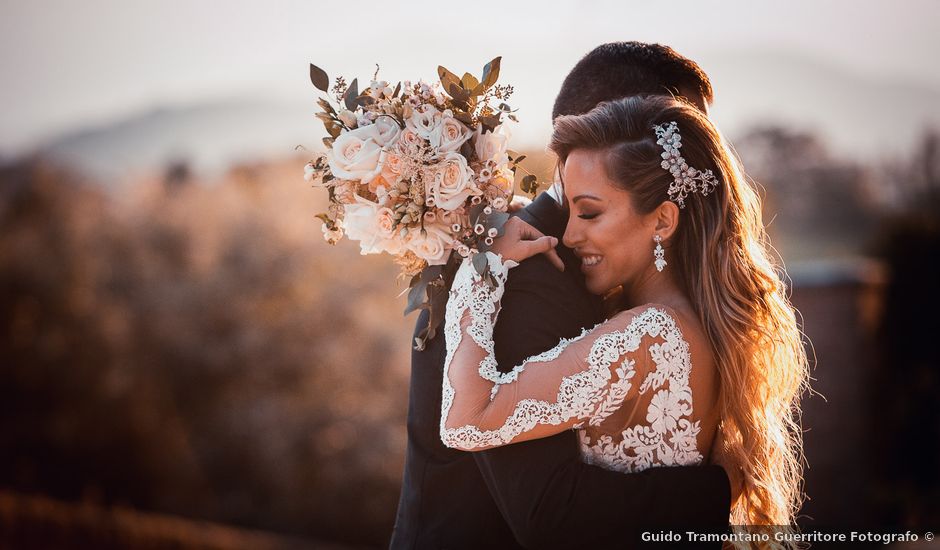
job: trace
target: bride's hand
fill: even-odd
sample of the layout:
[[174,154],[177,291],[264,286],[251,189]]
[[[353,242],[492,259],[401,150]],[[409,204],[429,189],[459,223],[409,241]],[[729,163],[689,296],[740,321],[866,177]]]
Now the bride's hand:
[[511,217],[504,226],[504,234],[496,239],[491,249],[494,253],[500,254],[504,260],[512,260],[520,263],[525,259],[540,254],[545,254],[551,263],[561,271],[564,271],[564,264],[554,249],[558,244],[558,238],[545,235],[527,223],[517,217]]
[[520,195],[514,195],[508,207],[509,213],[513,214],[523,209],[532,203],[531,199],[527,197]]

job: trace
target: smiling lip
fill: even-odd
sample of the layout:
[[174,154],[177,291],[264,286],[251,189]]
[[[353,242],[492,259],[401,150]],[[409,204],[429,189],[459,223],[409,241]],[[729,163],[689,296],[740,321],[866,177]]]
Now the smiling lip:
[[598,265],[603,261],[603,256],[590,254],[579,254],[581,261],[581,268],[584,273],[594,268]]

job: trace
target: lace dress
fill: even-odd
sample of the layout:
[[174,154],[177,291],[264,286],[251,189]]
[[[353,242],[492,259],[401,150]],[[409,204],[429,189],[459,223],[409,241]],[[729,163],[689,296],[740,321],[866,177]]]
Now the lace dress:
[[693,415],[690,350],[675,319],[663,307],[647,306],[623,312],[575,338],[561,340],[555,348],[530,358],[504,374],[497,368],[492,337],[507,274],[514,262],[503,263],[498,255],[486,253],[496,288],[486,284],[469,261],[465,261],[456,275],[447,306],[445,330],[447,349],[444,370],[440,435],[445,445],[464,450],[479,450],[552,435],[573,427],[578,432],[583,460],[612,470],[627,472],[658,466],[699,464],[704,458],[697,444],[702,422]]

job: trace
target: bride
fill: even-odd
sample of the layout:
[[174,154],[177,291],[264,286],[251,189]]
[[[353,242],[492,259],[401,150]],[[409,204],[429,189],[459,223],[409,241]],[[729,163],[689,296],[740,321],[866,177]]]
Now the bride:
[[621,288],[608,321],[516,366],[496,364],[492,335],[508,270],[527,258],[543,252],[555,260],[556,241],[514,217],[486,255],[490,274],[482,277],[469,259],[458,270],[448,303],[445,330],[447,349],[443,386],[441,438],[450,447],[473,451],[554,435],[566,429],[577,429],[584,461],[628,473],[657,466],[690,465],[706,462],[716,436],[724,440],[724,464],[741,473],[743,487],[730,512],[732,525],[790,525],[801,502],[801,443],[797,400],[807,381],[807,362],[794,311],[768,252],[758,197],[742,175],[714,125],[696,109],[670,97],[636,96],[600,105],[588,114],[557,118],[550,148],[558,157],[569,221],[563,240],[580,258],[588,290],[599,295]]

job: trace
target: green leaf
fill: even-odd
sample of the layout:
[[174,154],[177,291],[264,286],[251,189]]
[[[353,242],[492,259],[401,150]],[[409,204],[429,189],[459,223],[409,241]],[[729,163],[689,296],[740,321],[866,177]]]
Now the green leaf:
[[343,98],[346,108],[351,111],[355,111],[357,109],[357,105],[356,100],[359,94],[358,89],[358,79],[354,79],[344,94]]
[[498,80],[500,69],[501,57],[496,57],[484,66],[483,73],[483,79],[482,84],[487,89],[493,86]]
[[310,66],[310,78],[313,85],[318,89],[324,92],[328,92],[329,88],[329,78],[326,72],[315,65],[311,63]]

